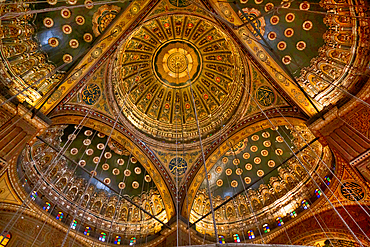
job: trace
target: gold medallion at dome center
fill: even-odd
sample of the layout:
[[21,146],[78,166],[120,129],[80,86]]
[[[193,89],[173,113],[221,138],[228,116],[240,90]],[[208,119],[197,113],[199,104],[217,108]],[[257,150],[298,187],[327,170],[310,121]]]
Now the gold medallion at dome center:
[[167,63],[168,68],[171,72],[178,73],[184,72],[186,70],[188,62],[186,56],[182,53],[178,52],[174,52],[176,53],[172,53],[168,58]]

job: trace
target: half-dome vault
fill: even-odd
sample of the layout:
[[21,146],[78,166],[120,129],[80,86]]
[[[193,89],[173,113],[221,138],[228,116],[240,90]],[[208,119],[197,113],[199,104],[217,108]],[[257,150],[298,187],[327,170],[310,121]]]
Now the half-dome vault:
[[203,137],[209,136],[219,130],[220,126],[234,123],[240,110],[239,106],[249,97],[244,96],[246,81],[246,68],[234,43],[215,24],[201,18],[190,16],[175,15],[158,18],[148,22],[135,31],[117,51],[114,59],[110,66],[110,72],[108,84],[113,106],[116,113],[122,110],[125,120],[141,132],[158,140],[164,140],[170,142],[177,140],[191,141],[199,139],[194,109],[195,104],[201,131]]

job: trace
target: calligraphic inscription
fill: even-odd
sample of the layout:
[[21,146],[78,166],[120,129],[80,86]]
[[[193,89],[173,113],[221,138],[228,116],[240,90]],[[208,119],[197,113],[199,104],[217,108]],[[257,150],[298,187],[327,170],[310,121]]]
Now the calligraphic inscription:
[[185,173],[187,169],[187,163],[183,158],[179,157],[175,157],[170,161],[169,166],[170,172],[174,175],[180,176],[184,174],[186,174]]
[[273,104],[275,100],[275,95],[273,91],[270,87],[266,86],[262,86],[258,88],[256,92],[256,98],[259,104],[263,106],[269,106]]
[[169,2],[173,5],[177,7],[185,7],[191,4],[191,1],[189,0],[169,0]]
[[364,198],[365,194],[364,189],[358,183],[354,182],[345,182],[341,187],[341,194],[347,199],[353,201],[358,201]]
[[94,105],[98,100],[101,95],[101,91],[100,87],[96,84],[88,84],[82,91],[81,93],[83,102],[88,105]]

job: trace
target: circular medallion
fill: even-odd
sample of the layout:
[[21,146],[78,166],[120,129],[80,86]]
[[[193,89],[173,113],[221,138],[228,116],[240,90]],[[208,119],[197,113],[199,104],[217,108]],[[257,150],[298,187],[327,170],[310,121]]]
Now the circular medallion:
[[310,6],[310,4],[309,3],[305,1],[306,2],[302,2],[299,6],[300,10],[309,10]]
[[109,185],[111,183],[111,179],[109,178],[105,178],[104,181],[105,184]]
[[261,158],[259,157],[255,157],[254,160],[255,165],[256,164],[260,164],[261,162]]
[[[105,136],[105,134],[99,132],[97,135],[99,138],[104,138]],[[95,88],[95,86],[91,87],[94,88]]]
[[266,131],[262,133],[262,137],[267,138],[271,137],[270,136],[270,133]]
[[239,165],[240,164],[240,160],[238,159],[234,159],[233,162],[234,165]]
[[70,152],[72,155],[76,155],[78,153],[78,149],[76,148],[72,148],[70,151]]
[[137,163],[137,159],[135,157],[131,157],[130,160],[132,164],[133,164]]
[[268,35],[268,39],[272,41],[276,39],[277,35],[275,32],[269,32]]
[[306,47],[306,43],[303,41],[299,41],[298,43],[297,41],[296,48],[301,51],[305,49]]
[[269,153],[267,150],[262,150],[261,153],[262,156],[266,157]]
[[76,139],[76,135],[74,134],[69,134],[68,136],[68,140],[71,140],[72,141]]
[[264,171],[262,170],[258,170],[257,172],[257,176],[262,177],[264,175]]
[[311,30],[313,26],[312,22],[307,20],[307,21],[304,22],[302,26],[305,31]]
[[83,36],[84,41],[89,43],[90,42],[93,40],[93,36],[89,33],[85,33]]
[[105,152],[104,156],[106,159],[110,159],[112,157],[112,153],[110,152]]
[[[283,1],[280,3],[283,4],[282,7],[283,8],[289,8],[291,4],[289,1]],[[285,5],[284,3],[285,2]]]
[[251,146],[250,149],[252,152],[257,152],[258,151],[258,147],[254,145],[255,146]]
[[250,138],[254,141],[258,141],[259,140],[259,136],[258,135],[254,135]]
[[133,181],[132,184],[133,189],[137,189],[139,187],[139,183],[137,181]]
[[295,19],[295,14],[291,13],[289,13],[285,16],[285,20],[289,23],[294,21]]
[[243,171],[241,168],[237,168],[235,173],[238,175],[241,175]]
[[228,162],[228,158],[227,157],[223,157],[222,159],[222,163],[225,164]]
[[137,175],[141,174],[141,168],[140,167],[136,167],[135,166],[134,171]]
[[341,189],[341,194],[347,199],[353,201],[358,201],[362,200],[365,196],[365,191],[361,185],[355,182],[349,181],[351,182],[346,182],[342,184]]
[[52,47],[57,47],[59,44],[59,42],[57,38],[51,37],[53,38],[49,38],[48,40],[48,44]]
[[232,170],[229,168],[225,170],[226,175],[230,176],[232,174]]
[[51,5],[53,5],[57,4],[57,0],[47,0],[47,3]]
[[106,171],[107,170],[109,169],[109,164],[105,163],[102,165],[102,169]]
[[[266,106],[264,107],[271,106],[275,101],[275,94],[273,90],[270,87],[266,86],[262,86],[258,88],[256,92],[256,96],[257,102],[262,106]],[[265,139],[266,137],[263,136],[263,133],[262,135]]]
[[235,188],[236,187],[238,186],[238,182],[235,180],[234,179],[231,183],[231,186]]
[[267,140],[263,142],[263,145],[266,147],[270,147],[271,146],[271,142],[268,140]]
[[267,163],[269,167],[274,167],[275,165],[275,161],[273,160],[269,160],[268,163]]
[[[82,91],[81,93],[82,99],[83,102],[88,105],[93,105],[97,102],[101,95],[101,90],[99,86],[96,84],[92,83],[87,85],[86,86]],[[100,132],[98,135],[99,136]]]
[[91,175],[95,177],[96,175],[97,177],[97,172],[94,170],[93,170],[89,173],[91,173]]
[[279,135],[280,136],[276,136],[276,141],[280,143],[284,142],[284,139]]
[[287,45],[285,41],[280,41],[277,45],[277,47],[280,51],[281,49],[281,51],[286,49]]
[[44,19],[43,22],[44,26],[48,28],[52,27],[54,24],[54,23],[53,19],[52,19],[48,17]]
[[251,182],[251,178],[249,177],[245,177],[244,180],[246,184],[250,184]]
[[71,39],[69,42],[70,47],[74,49],[78,47],[79,46],[79,42],[75,39]]
[[209,174],[207,175],[208,179],[209,180],[210,180],[212,176],[213,175]]
[[124,174],[127,178],[128,177],[131,175],[131,171],[129,169],[125,169],[127,170],[124,170]]
[[223,180],[219,179],[216,181],[216,185],[219,187],[221,187],[223,184]]
[[274,8],[274,4],[272,3],[267,3],[264,8],[265,12],[269,12],[270,11]]
[[86,152],[87,155],[90,156],[94,153],[93,149],[89,148],[91,149],[87,149]]
[[89,139],[85,139],[83,142],[83,143],[85,146],[89,146],[91,144],[91,140]]
[[80,16],[76,16],[75,20],[76,24],[81,25],[83,25],[85,22],[85,18],[84,17],[79,15]]
[[73,60],[72,56],[69,54],[64,54],[63,57],[63,62],[67,63],[71,63]]
[[279,22],[279,17],[275,15],[270,18],[270,23],[273,25],[277,25]]
[[294,30],[292,28],[288,28],[284,31],[284,35],[289,38],[290,37],[292,37],[294,33]]
[[100,159],[99,157],[94,157],[93,160],[94,163],[97,164],[99,163]]
[[62,9],[61,12],[61,16],[66,19],[70,17],[71,15],[71,11],[69,9],[65,8],[66,9]]
[[171,174],[178,176],[184,175],[187,169],[187,164],[186,160],[181,157],[176,157],[170,160],[169,167]]
[[243,158],[245,159],[249,159],[250,158],[250,154],[248,152],[244,152],[246,153],[243,153]]
[[287,55],[282,58],[282,62],[286,65],[290,64],[292,59],[289,55]]
[[115,175],[119,175],[120,171],[119,169],[115,168],[112,170],[112,174]]
[[118,185],[119,189],[121,189],[121,190],[125,188],[126,186],[124,182],[120,182]]
[[145,175],[144,180],[147,182],[151,182],[151,177],[149,175]]
[[283,150],[279,148],[277,149],[275,149],[275,153],[280,156],[283,154]]
[[119,158],[117,161],[117,163],[120,167],[121,166],[124,164],[124,159]]
[[217,172],[215,173],[221,174],[222,172],[222,167],[221,166],[217,166],[215,170]]
[[97,149],[99,150],[103,150],[105,146],[103,143],[99,143],[98,145],[97,143]]
[[82,167],[84,167],[86,165],[86,161],[84,160],[80,160],[78,164]]
[[86,130],[84,133],[84,135],[88,136],[88,137],[92,135],[94,133],[90,130]]
[[260,4],[264,1],[262,0],[255,0],[256,5],[257,4]]
[[84,4],[87,9],[91,9],[95,6],[94,5],[92,0],[86,0],[84,3]]
[[63,33],[67,34],[71,34],[72,33],[72,29],[70,25],[63,25],[62,28]]
[[247,170],[251,170],[253,166],[251,165],[253,164],[247,163],[245,166],[246,171]]

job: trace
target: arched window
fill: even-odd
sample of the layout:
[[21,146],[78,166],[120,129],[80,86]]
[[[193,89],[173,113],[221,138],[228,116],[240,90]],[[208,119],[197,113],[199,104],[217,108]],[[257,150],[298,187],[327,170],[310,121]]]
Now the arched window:
[[266,233],[270,232],[270,229],[267,223],[263,225],[263,229],[264,233]]
[[302,204],[303,209],[305,209],[305,210],[309,208],[310,206],[310,204],[305,200],[303,200],[301,204]]
[[233,237],[235,243],[240,243],[240,241],[241,243],[240,238],[238,234],[234,234]]
[[84,235],[89,236],[91,231],[91,228],[88,226],[86,226],[84,231]]
[[44,208],[43,206],[43,210],[48,211],[49,211],[49,210],[51,206],[51,204],[47,202],[46,201]]
[[315,196],[316,194],[317,198],[320,198],[322,194],[321,190],[317,189],[315,189]]
[[291,218],[295,218],[297,215],[297,214],[294,210],[290,212],[290,214]]
[[7,246],[11,238],[12,237],[10,233],[5,232],[3,235],[0,235],[0,247],[4,247]]
[[71,229],[76,229],[77,223],[76,219],[75,221],[74,219],[73,222],[71,224]]
[[255,237],[253,230],[249,230],[248,233],[248,238],[250,239],[254,239]]
[[220,235],[219,238],[219,243],[221,244],[225,244],[225,240],[224,236]]
[[99,239],[100,241],[105,242],[106,240],[106,233],[102,232],[101,233]]
[[117,235],[115,238],[114,244],[120,245],[121,243],[121,237]]
[[31,194],[31,196],[32,200],[36,200],[36,199],[38,195],[37,191],[33,191]]
[[331,179],[327,176],[325,176],[324,180],[327,185],[330,185],[331,181]]
[[57,214],[56,219],[62,221],[63,217],[64,217],[64,213],[62,212],[58,212],[58,216]]
[[131,237],[130,242],[130,246],[137,244],[136,243],[136,237]]
[[284,223],[281,217],[277,217],[276,220],[276,221],[278,225],[278,226],[282,226]]

